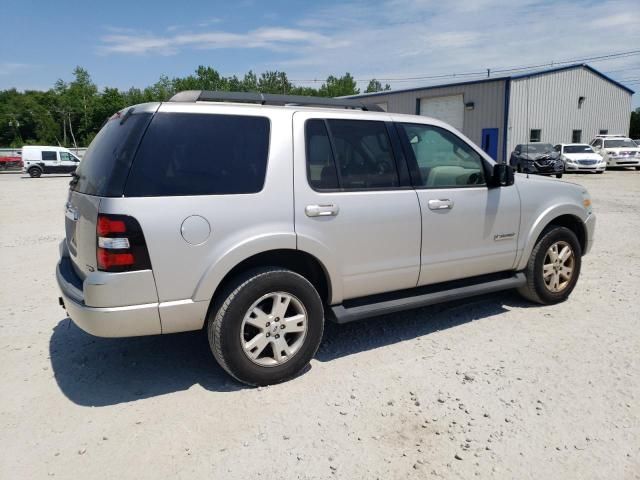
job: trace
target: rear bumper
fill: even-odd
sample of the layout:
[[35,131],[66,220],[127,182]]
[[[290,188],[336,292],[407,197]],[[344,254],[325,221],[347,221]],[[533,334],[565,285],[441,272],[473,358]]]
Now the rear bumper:
[[591,213],[587,218],[584,223],[586,232],[586,247],[583,253],[584,256],[589,253],[593,245],[594,239],[595,227],[596,221],[595,214]]
[[83,283],[74,271],[69,256],[62,256],[56,268],[56,278],[62,295],[61,297],[68,315],[78,327],[93,335],[103,337],[122,337],[158,334],[162,333],[159,311],[159,306],[157,302],[137,305],[109,307],[95,307],[87,306],[84,298]]

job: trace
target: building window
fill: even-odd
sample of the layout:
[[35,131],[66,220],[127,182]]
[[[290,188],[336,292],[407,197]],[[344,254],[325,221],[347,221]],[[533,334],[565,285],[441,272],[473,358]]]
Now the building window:
[[578,100],[578,109],[581,109],[585,100],[586,97],[582,96],[580,96]]
[[539,129],[531,129],[530,132],[530,142],[532,143],[541,141],[541,130]]
[[608,133],[608,129],[603,129],[599,130],[599,135],[607,135]]
[[580,143],[581,141],[581,135],[582,131],[580,130],[573,130],[572,135],[572,143]]

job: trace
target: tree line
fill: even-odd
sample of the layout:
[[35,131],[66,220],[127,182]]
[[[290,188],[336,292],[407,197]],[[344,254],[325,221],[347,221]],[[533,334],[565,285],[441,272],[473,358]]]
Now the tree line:
[[[58,145],[68,147],[88,145],[109,116],[127,106],[145,102],[166,101],[177,92],[185,90],[208,90],[253,92],[330,97],[356,94],[360,92],[353,77],[348,72],[341,77],[329,76],[319,88],[296,86],[289,80],[285,71],[268,71],[258,75],[251,70],[241,78],[235,76],[223,76],[212,67],[199,66],[194,73],[185,77],[170,78],[163,74],[155,84],[142,89],[133,87],[127,90],[109,87],[100,90],[92,80],[88,70],[77,66],[73,72],[73,80],[69,82],[58,80],[52,88],[46,91],[29,90],[22,92],[15,89],[0,90],[0,147],[19,147],[30,144]],[[366,93],[391,89],[388,84],[383,86],[379,81],[372,79],[366,89]]]

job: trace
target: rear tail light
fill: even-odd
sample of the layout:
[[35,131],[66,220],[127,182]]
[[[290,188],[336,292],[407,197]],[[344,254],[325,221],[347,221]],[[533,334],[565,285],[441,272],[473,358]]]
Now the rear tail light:
[[114,272],[120,272],[150,269],[151,265],[145,240],[141,227],[135,218],[124,215],[100,214],[97,220],[96,228],[97,246],[97,266],[99,271]]

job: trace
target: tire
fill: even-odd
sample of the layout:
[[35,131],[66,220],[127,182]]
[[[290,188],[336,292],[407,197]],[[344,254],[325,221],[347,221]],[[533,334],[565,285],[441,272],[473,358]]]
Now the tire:
[[635,168],[636,170],[640,170],[640,166],[636,166]]
[[[268,267],[245,272],[228,285],[214,304],[209,314],[207,329],[209,343],[213,354],[220,366],[240,382],[254,386],[276,384],[295,377],[306,367],[317,351],[323,335],[324,321],[323,304],[314,286],[304,277],[292,271],[275,267]],[[276,302],[287,297],[287,307],[276,308]],[[300,318],[306,315],[306,321],[291,322],[295,317]],[[253,340],[256,345],[252,352],[248,346]],[[283,355],[285,348],[292,351],[290,355]],[[260,316],[252,316],[250,312],[259,312]],[[297,331],[279,334],[288,329]],[[283,349],[277,354],[277,346]],[[253,324],[261,324],[260,328]]]
[[29,174],[31,178],[38,178],[40,177],[42,173],[41,169],[40,169],[36,167],[31,167],[30,169],[29,167],[28,174]]
[[562,178],[563,174],[561,173],[557,174],[555,174],[555,177],[559,179]]
[[596,174],[602,174],[605,172],[603,171],[597,171]]
[[[575,287],[580,273],[582,252],[580,244],[574,232],[565,227],[551,225],[543,231],[531,254],[524,272],[527,280],[526,284],[517,290],[521,295],[532,302],[548,305],[559,303],[567,299]],[[550,248],[555,245],[561,246],[558,250],[561,254],[565,246],[570,247],[571,253],[572,263],[566,262],[562,267],[570,266],[572,270],[569,280],[565,279],[564,284],[557,287],[563,287],[558,291],[553,291],[553,280],[555,273],[555,265],[551,267],[551,287],[547,286],[543,272],[545,261],[552,262],[552,255],[547,259]],[[563,279],[561,272],[557,278]]]

